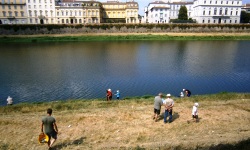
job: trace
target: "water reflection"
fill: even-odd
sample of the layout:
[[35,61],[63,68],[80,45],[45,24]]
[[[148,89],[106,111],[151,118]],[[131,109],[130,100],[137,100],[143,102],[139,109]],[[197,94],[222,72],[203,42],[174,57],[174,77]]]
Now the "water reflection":
[[247,49],[250,45],[248,41],[127,41],[123,42],[76,42],[54,43],[21,43],[5,45],[1,44],[0,57],[0,95],[1,105],[5,104],[5,100],[8,95],[12,96],[16,102],[45,101],[76,98],[105,98],[105,89],[110,88],[114,90],[120,89],[122,96],[137,96],[149,94],[154,95],[159,92],[170,93],[177,96],[182,88],[186,88],[191,89],[194,94],[215,93],[223,91],[236,92],[248,92],[250,87],[247,83],[250,81],[249,61],[248,57],[250,53]]

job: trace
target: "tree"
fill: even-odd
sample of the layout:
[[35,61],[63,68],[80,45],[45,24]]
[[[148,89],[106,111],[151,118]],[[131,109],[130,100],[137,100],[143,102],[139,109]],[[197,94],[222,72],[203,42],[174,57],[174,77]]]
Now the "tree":
[[178,18],[180,20],[188,20],[187,10],[186,6],[181,6],[179,11]]
[[240,22],[241,23],[250,23],[250,14],[245,11],[241,11]]

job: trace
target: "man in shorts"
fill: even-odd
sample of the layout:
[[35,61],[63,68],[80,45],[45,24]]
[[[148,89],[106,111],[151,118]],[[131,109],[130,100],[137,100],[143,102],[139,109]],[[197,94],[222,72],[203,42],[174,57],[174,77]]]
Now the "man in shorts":
[[162,98],[162,93],[159,93],[158,96],[155,97],[154,102],[154,113],[153,118],[155,121],[156,123],[159,115],[160,115],[161,107],[163,103]]
[[48,146],[50,149],[56,140],[57,138],[58,129],[57,127],[55,118],[51,116],[52,114],[52,109],[50,108],[48,109],[47,110],[47,116],[42,118],[41,130],[43,133],[44,129],[46,131],[44,132],[49,138],[48,142]]

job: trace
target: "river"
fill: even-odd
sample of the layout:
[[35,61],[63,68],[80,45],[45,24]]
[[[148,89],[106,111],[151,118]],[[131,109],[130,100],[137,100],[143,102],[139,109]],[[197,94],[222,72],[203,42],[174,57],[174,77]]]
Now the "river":
[[113,41],[111,42],[61,42],[27,43],[1,43],[0,56],[0,105],[6,105],[6,100],[8,96],[13,97],[14,103],[27,102],[41,102],[58,100],[79,99],[90,99],[101,98],[105,99],[106,89],[111,88],[114,94],[116,90],[120,90],[121,98],[135,96],[152,95],[156,95],[160,92],[169,93],[178,97],[183,88],[190,89],[193,95],[206,94],[210,94],[222,92],[250,92],[250,41]]

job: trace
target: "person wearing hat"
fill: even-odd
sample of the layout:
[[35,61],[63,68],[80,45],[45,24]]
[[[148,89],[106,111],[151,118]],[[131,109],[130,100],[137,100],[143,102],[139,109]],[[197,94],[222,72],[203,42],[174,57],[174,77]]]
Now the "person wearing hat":
[[167,94],[166,97],[168,97],[164,100],[163,104],[165,107],[164,119],[164,123],[167,123],[167,118],[169,115],[169,123],[173,122],[172,121],[172,114],[174,103],[173,99],[169,98],[171,97],[171,94]]
[[191,91],[187,89],[183,89],[184,94],[188,97],[192,96],[191,95]]
[[106,94],[107,100],[108,101],[112,100],[112,93],[111,89],[108,89],[107,92],[107,96]]
[[158,96],[157,95],[154,99],[154,110],[153,121],[154,119],[156,123],[159,116],[161,111],[161,107],[163,103],[162,98],[162,93],[159,93]]
[[199,104],[197,102],[195,103],[194,104],[192,111],[192,116],[193,120],[197,122],[198,120],[198,108]]

